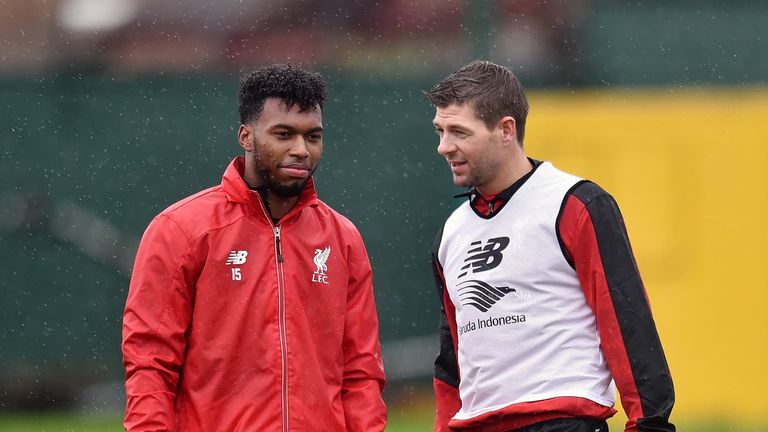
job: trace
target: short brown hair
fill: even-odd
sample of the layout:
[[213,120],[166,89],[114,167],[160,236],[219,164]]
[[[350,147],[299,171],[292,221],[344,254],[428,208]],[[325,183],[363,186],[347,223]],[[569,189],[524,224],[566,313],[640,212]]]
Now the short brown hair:
[[517,77],[507,68],[488,61],[475,60],[450,75],[424,95],[438,108],[443,108],[453,104],[473,103],[477,116],[483,120],[489,130],[503,117],[510,115],[515,119],[518,142],[522,145],[529,106],[521,84]]

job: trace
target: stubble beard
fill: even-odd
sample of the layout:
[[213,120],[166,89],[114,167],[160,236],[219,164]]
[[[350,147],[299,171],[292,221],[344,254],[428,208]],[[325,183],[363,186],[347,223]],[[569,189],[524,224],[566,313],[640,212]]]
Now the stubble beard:
[[470,174],[470,175],[466,176],[462,179],[455,176],[454,177],[454,184],[459,187],[466,188],[468,188],[476,186],[477,182],[477,180],[474,175]]
[[282,198],[291,198],[299,196],[304,189],[308,180],[314,173],[317,167],[313,168],[309,175],[306,179],[289,182],[282,182],[273,175],[265,165],[259,152],[254,151],[254,160],[256,173],[261,180],[263,185],[266,186],[267,190]]
[[468,188],[476,186],[478,182],[478,177],[471,169],[468,173],[461,177],[457,177],[456,175],[452,173],[453,181],[456,186],[464,188]]
[[454,183],[456,186],[464,188],[476,188],[485,184],[492,180],[493,173],[499,169],[499,164],[492,160],[480,160],[475,162],[474,167],[470,169],[468,173],[463,178],[453,177]]

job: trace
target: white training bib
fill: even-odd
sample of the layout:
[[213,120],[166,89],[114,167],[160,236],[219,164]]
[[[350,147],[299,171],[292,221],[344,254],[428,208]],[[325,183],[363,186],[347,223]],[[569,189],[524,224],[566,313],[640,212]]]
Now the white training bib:
[[450,299],[455,306],[462,407],[454,419],[467,419],[514,404],[567,396],[585,398],[605,406],[615,405],[615,387],[602,352],[593,312],[587,303],[575,271],[564,258],[556,232],[556,221],[567,192],[581,179],[558,170],[550,163],[544,162],[496,214],[486,219],[477,215],[466,201],[446,220],[438,253]]

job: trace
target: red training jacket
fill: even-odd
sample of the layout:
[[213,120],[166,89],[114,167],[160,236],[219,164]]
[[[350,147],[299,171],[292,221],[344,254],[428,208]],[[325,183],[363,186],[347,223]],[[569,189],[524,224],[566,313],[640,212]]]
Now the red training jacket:
[[126,371],[127,408],[124,425],[127,431],[383,431],[387,412],[380,394],[385,381],[381,357],[377,315],[374,302],[371,268],[362,238],[352,223],[318,199],[311,178],[293,210],[274,225],[258,193],[249,189],[242,178],[244,159],[238,156],[227,168],[221,184],[182,200],[159,214],[146,229],[137,255],[124,314],[122,346]]

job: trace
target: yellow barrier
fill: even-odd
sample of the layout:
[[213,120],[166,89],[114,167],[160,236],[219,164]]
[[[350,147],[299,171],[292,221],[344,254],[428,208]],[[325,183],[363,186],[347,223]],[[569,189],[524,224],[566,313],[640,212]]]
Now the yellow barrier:
[[593,180],[614,195],[622,209],[676,385],[677,401],[673,419],[687,423],[713,420],[736,423],[768,424],[768,263],[768,88],[704,89],[533,92],[530,96],[531,112],[526,132],[525,149],[530,156],[553,161],[560,168]]

